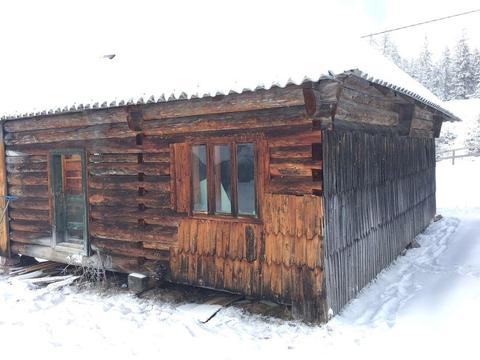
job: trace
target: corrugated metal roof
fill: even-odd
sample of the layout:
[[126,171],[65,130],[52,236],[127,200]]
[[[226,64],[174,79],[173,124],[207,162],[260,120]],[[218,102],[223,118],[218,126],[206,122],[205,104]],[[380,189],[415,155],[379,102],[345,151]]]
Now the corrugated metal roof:
[[[91,62],[78,60],[68,68],[58,72],[52,64],[50,77],[29,80],[38,88],[25,88],[26,95],[22,97],[22,91],[12,95],[5,91],[8,101],[0,102],[0,112],[2,120],[44,115],[76,112],[91,109],[108,108],[127,105],[169,102],[174,101],[218,96],[292,85],[301,85],[308,81],[316,82],[323,78],[333,78],[340,75],[354,75],[401,93],[437,110],[454,120],[459,120],[456,116],[444,108],[441,101],[428,90],[378,53],[364,44],[359,43],[341,47],[326,54],[318,53],[318,60],[313,56],[291,64],[291,59],[282,62],[282,57],[272,66],[267,60],[263,63],[243,64],[239,60],[229,73],[201,73],[201,69],[184,74],[178,69],[172,69],[173,75],[170,80],[170,88],[176,85],[175,79],[183,90],[160,91],[155,94],[155,89],[168,88],[165,80],[169,70],[165,69],[158,70],[159,57],[155,55],[147,60],[117,56],[111,59],[97,59]],[[204,79],[195,83],[192,74],[197,74]],[[78,74],[71,71],[78,69]]]

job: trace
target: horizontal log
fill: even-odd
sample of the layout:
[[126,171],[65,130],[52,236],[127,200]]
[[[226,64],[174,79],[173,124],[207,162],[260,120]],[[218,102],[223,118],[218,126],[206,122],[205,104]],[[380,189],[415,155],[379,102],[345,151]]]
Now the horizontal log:
[[8,164],[7,167],[7,172],[12,173],[21,173],[32,172],[47,171],[47,163],[45,162],[38,162],[34,163],[30,163],[12,164]]
[[116,175],[136,175],[139,173],[143,173],[146,175],[169,175],[170,171],[170,163],[143,163],[139,164],[125,163],[92,163],[89,170],[91,174],[95,176]]
[[64,140],[58,137],[56,142],[19,145],[13,145],[7,146],[6,154],[9,156],[27,156],[31,155],[40,156],[47,156],[50,151],[54,149],[76,148],[81,149],[85,149],[94,154],[109,153],[134,153],[134,154],[147,152],[150,153],[163,153],[168,151],[168,142],[164,139],[156,137],[151,137],[141,145],[137,144],[137,138],[133,134],[131,137],[103,139],[99,137],[91,140]]
[[[101,255],[101,260],[99,256],[83,257],[74,263],[76,265],[80,265],[85,267],[102,268],[106,270],[117,271],[127,273],[138,272],[148,274],[157,275],[152,264],[140,262],[140,259],[130,256],[123,256],[111,254],[105,256]],[[67,264],[72,264],[71,253],[60,252],[48,246],[32,245],[13,242],[11,248],[13,254],[21,254],[25,255],[49,260]]]
[[312,170],[319,170],[323,167],[321,161],[314,161],[310,159],[297,159],[272,159],[270,163],[270,173],[272,176],[287,177],[297,177],[295,176],[305,177],[312,176]]
[[42,221],[45,222],[50,222],[50,212],[47,210],[24,209],[23,209],[9,209],[8,215],[10,219],[17,220]]
[[135,227],[130,224],[120,224],[91,222],[90,227],[90,233],[91,235],[101,239],[108,239],[124,241],[138,242],[142,242],[146,241],[151,242],[160,242],[168,245],[176,243],[177,235],[176,228],[166,227],[155,225],[140,226]]
[[242,113],[232,113],[180,118],[157,120],[152,120],[145,124],[144,131],[146,135],[154,135],[163,136],[179,134],[194,134],[200,132],[204,132],[215,131],[221,129],[224,131],[238,129],[261,129],[287,125],[292,126],[310,124],[312,122],[308,119],[302,106],[270,110],[264,110]]
[[49,222],[43,221],[20,220],[12,220],[9,224],[10,229],[13,231],[18,231],[36,233],[51,234],[51,226]]
[[30,163],[47,162],[48,159],[47,156],[39,155],[33,155],[31,156],[28,155],[24,156],[6,156],[6,163],[9,164],[21,164]]
[[294,146],[305,145],[310,145],[314,143],[322,143],[322,134],[320,130],[316,130],[312,131],[310,122],[310,127],[304,130],[300,133],[287,133],[280,136],[275,136],[268,139],[269,147]]
[[334,123],[337,118],[347,122],[355,122],[392,127],[399,125],[399,114],[398,112],[377,108],[375,106],[369,105],[359,104],[342,97],[337,104]]
[[[93,163],[123,163],[121,162],[130,163],[139,163],[139,158],[138,154],[115,154],[109,153],[107,154],[93,154],[89,156],[89,161]],[[170,161],[170,154],[167,148],[165,152],[153,153],[141,153],[141,161],[145,163],[165,163]]]
[[302,88],[298,86],[289,86],[284,88],[273,88],[269,90],[263,90],[252,92],[247,92],[240,94],[234,94],[209,98],[170,102],[142,107],[143,119],[147,122],[151,120],[157,119],[181,117],[201,115],[208,115],[226,113],[241,112],[271,108],[278,108],[294,106],[304,106],[304,101]]
[[171,152],[167,151],[166,152],[152,153],[143,153],[143,162],[146,163],[159,163],[170,162],[170,153]]
[[166,255],[168,260],[170,256],[170,249],[171,245],[166,245],[162,243],[156,242],[142,242],[143,249],[148,250],[146,249],[156,250],[158,251],[159,250],[163,252],[165,257]]
[[417,118],[413,118],[412,121],[411,128],[415,128],[416,129],[432,131],[434,126],[434,122],[433,121]]
[[416,105],[414,109],[414,112],[413,117],[419,119],[424,120],[428,122],[433,122],[434,120],[434,114],[432,111],[425,109],[422,108],[417,105]]
[[116,206],[120,206],[126,203],[130,203],[134,206],[138,206],[139,202],[150,208],[166,208],[171,206],[170,193],[157,192],[153,191],[147,193],[143,195],[139,195],[138,191],[120,190],[99,190],[91,189],[89,192],[89,204],[93,205]]
[[53,242],[52,236],[51,232],[36,233],[19,231],[13,230],[10,234],[10,241],[25,244],[30,244],[46,246],[52,246]]
[[22,197],[27,196],[27,197],[48,198],[49,196],[48,185],[11,185],[9,188],[9,194],[14,195],[18,197]]
[[14,209],[24,209],[43,210],[47,210],[47,212],[50,208],[48,199],[41,198],[35,197],[23,197],[11,202],[9,206],[9,208]]
[[[148,210],[144,211],[136,210],[130,210],[122,208],[117,208],[113,209],[108,207],[100,206],[92,206],[92,208],[89,212],[90,217],[95,221],[104,222],[113,222],[134,224],[138,224],[139,219],[143,220],[147,225],[150,224],[166,226],[177,227],[181,218],[174,213],[172,214],[170,210],[168,215],[164,215],[159,211],[153,212]],[[158,209],[149,209],[153,211]]]
[[311,177],[280,177],[272,176],[268,185],[268,192],[272,193],[281,194],[289,194],[296,195],[311,194],[315,191],[322,191],[322,183],[319,181],[313,181]]
[[135,131],[130,130],[126,123],[119,123],[115,124],[108,124],[94,125],[72,128],[58,128],[53,131],[51,129],[19,132],[11,133],[7,133],[5,137],[5,143],[8,145],[24,145],[40,143],[49,143],[56,142],[60,139],[63,141],[69,141],[90,140],[106,138],[120,138],[131,137],[136,135]]
[[295,158],[312,158],[312,145],[292,145],[290,146],[273,146],[269,148],[270,154],[271,159]]
[[48,115],[31,117],[15,120],[10,120],[5,123],[4,127],[7,132],[17,132],[37,130],[67,128],[75,128],[103,124],[126,123],[128,114],[126,106],[121,108],[109,109],[103,109],[66,114]]
[[29,173],[7,174],[7,180],[9,185],[24,185],[22,186],[31,185],[48,185],[48,176],[47,172],[31,172]]
[[91,189],[102,190],[137,190],[142,187],[146,189],[147,193],[150,191],[166,192],[170,192],[170,176],[164,176],[146,175],[143,177],[143,181],[139,181],[137,175],[112,175],[110,176],[90,176],[89,185]]
[[352,87],[346,85],[342,88],[340,100],[343,101],[347,101],[356,104],[371,107],[388,112],[396,112],[397,110],[398,102],[394,102],[392,97],[388,97],[383,94],[379,94],[378,90],[372,87],[364,88],[360,89]]
[[138,154],[110,153],[106,153],[108,154],[91,154],[89,157],[89,161],[93,163],[120,163],[124,162],[129,163],[138,163]]
[[92,246],[98,248],[102,253],[117,254],[126,256],[141,257],[148,259],[154,260],[167,261],[169,260],[169,247],[165,246],[161,249],[146,249],[142,247],[142,243],[137,243],[127,242],[115,240],[109,240],[96,238],[92,238]]

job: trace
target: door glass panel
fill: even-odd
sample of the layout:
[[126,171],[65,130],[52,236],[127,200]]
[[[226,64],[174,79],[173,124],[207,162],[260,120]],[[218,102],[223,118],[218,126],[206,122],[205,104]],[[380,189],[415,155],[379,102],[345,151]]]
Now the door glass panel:
[[254,145],[250,143],[237,144],[237,183],[238,205],[238,213],[242,215],[256,215],[256,202],[255,187],[254,164]]
[[82,243],[84,226],[84,198],[82,188],[82,166],[80,154],[72,154],[70,155],[62,155],[63,165],[63,177],[65,198],[66,216],[66,242]]
[[192,177],[193,207],[193,211],[200,212],[207,212],[208,208],[207,199],[207,175],[206,152],[206,145],[193,145],[192,148]]
[[231,166],[230,145],[214,145],[214,174],[216,213],[231,214],[232,209],[231,202]]

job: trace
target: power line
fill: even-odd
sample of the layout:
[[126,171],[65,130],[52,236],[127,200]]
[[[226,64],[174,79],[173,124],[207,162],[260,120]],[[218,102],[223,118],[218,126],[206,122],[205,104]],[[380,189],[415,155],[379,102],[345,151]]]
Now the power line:
[[433,19],[426,21],[413,24],[395,28],[382,31],[381,32],[373,33],[361,36],[360,38],[364,38],[372,36],[378,35],[395,31],[413,27],[430,23],[444,20],[469,14],[477,12],[480,12],[480,9],[475,9],[477,10],[473,10],[448,16]]

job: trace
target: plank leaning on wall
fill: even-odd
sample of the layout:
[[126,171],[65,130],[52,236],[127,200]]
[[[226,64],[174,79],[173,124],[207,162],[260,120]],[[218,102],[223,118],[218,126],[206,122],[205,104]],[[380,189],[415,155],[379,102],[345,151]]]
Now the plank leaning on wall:
[[[3,122],[0,125],[0,206],[2,213],[6,205],[6,201],[5,197],[7,194],[6,168],[5,157],[4,136],[3,131]],[[9,256],[8,231],[8,209],[6,209],[2,222],[0,224],[0,256]]]

